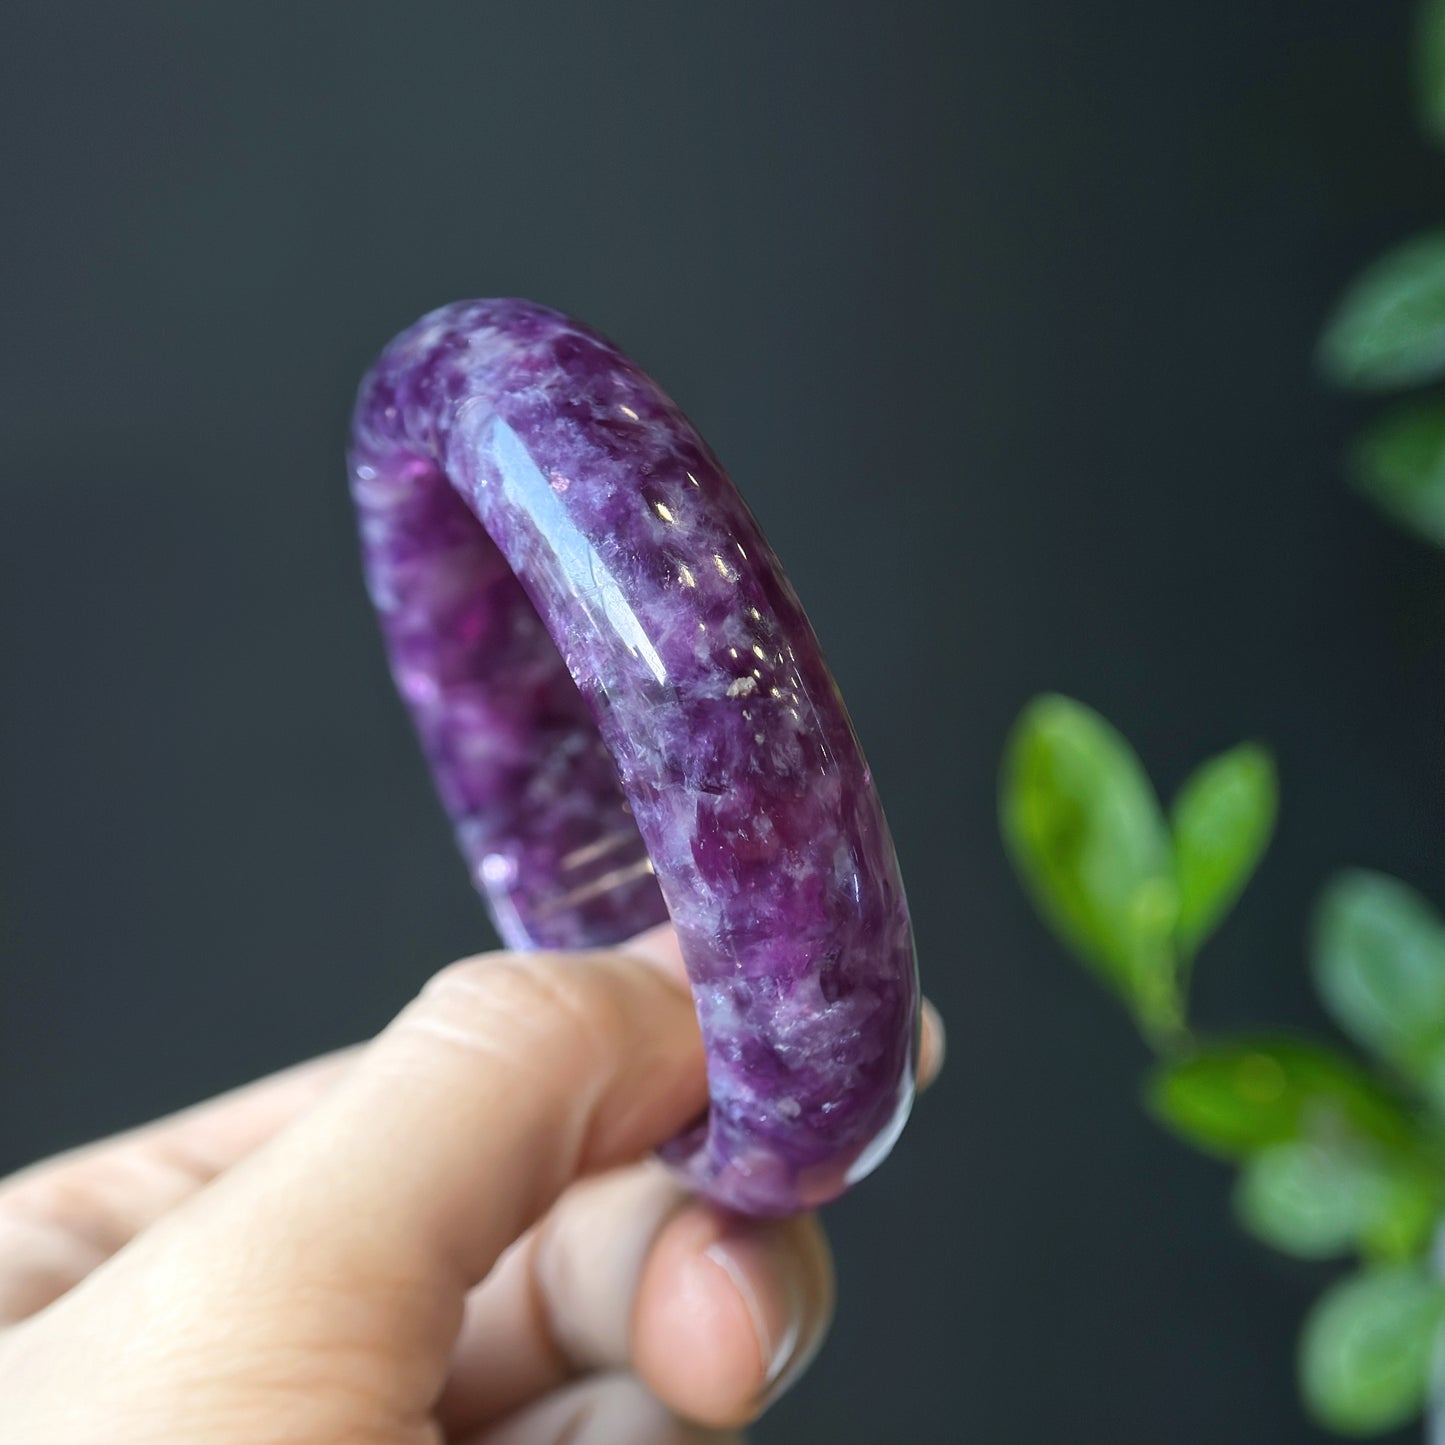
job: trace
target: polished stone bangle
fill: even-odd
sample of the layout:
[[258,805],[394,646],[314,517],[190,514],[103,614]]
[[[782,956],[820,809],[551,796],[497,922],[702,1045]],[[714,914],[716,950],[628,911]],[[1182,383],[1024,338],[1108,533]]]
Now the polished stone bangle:
[[912,934],[893,846],[862,750],[797,597],[724,469],[668,396],[608,340],[560,313],[523,300],[463,301],[432,312],[392,340],[361,384],[349,462],[369,591],[380,616],[394,677],[413,718],[459,843],[502,939],[512,949],[568,949],[613,944],[670,917],[679,935],[708,1057],[709,1112],[662,1154],[693,1187],[725,1206],[751,1214],[782,1215],[832,1199],[882,1161],[902,1128],[914,1093],[919,1001]]

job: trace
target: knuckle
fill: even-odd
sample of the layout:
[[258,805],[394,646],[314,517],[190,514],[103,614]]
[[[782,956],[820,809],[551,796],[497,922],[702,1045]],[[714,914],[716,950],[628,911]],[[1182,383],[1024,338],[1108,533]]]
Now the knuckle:
[[594,1067],[612,1058],[628,1033],[632,1011],[628,1006],[629,989],[622,962],[608,955],[541,952],[527,955],[495,954],[460,960],[437,973],[403,1016],[412,1025],[454,1035],[490,1050],[556,1052],[559,1046],[580,1052],[585,1063]]
[[88,1168],[62,1167],[40,1171],[7,1187],[0,1195],[0,1220],[47,1227],[72,1238],[89,1243],[101,1257],[114,1252],[126,1241],[130,1232],[121,1219],[129,1178],[113,1161],[95,1161]]

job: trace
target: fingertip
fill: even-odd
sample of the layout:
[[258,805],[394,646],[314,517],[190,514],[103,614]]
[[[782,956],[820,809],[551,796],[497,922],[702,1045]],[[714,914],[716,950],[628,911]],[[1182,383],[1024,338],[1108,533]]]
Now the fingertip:
[[755,1221],[733,1218],[697,1201],[669,1221],[653,1247],[639,1285],[632,1326],[634,1367],[656,1396],[680,1414],[714,1428],[737,1427],[753,1419],[794,1381],[819,1348],[831,1313],[833,1290],[830,1255],[816,1219],[810,1216],[787,1221]]
[[946,1053],[946,1031],[941,1015],[929,999],[924,998],[921,1005],[921,1030],[918,1072],[918,1086],[920,1090],[927,1088],[936,1080],[944,1064]]
[[686,986],[688,978],[680,944],[674,925],[669,921],[642,932],[619,946],[617,951],[643,960],[653,965],[674,981]]
[[[634,1307],[632,1355],[637,1374],[661,1401],[688,1417],[719,1427],[743,1422],[748,1405],[762,1387],[768,1344],[760,1339],[755,1317],[757,1305],[750,1309],[729,1270],[720,1265],[717,1254],[723,1230],[720,1219],[704,1206],[691,1204],[678,1214],[659,1234],[643,1270]],[[777,1292],[764,1284],[764,1292],[772,1305]],[[786,1305],[768,1312],[773,1317],[786,1311]]]

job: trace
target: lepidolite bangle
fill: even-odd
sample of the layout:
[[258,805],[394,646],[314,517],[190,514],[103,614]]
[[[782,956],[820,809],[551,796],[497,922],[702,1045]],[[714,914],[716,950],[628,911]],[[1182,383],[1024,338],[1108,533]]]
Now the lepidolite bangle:
[[670,916],[680,937],[707,1051],[710,1111],[663,1155],[697,1190],[743,1213],[781,1215],[832,1199],[886,1156],[913,1099],[919,997],[911,928],[892,842],[860,747],[799,601],[722,466],[670,399],[608,340],[557,312],[521,299],[460,301],[429,314],[391,341],[361,385],[349,466],[370,593],[379,612],[392,667],[469,866],[505,943],[514,949],[587,947],[618,942]]

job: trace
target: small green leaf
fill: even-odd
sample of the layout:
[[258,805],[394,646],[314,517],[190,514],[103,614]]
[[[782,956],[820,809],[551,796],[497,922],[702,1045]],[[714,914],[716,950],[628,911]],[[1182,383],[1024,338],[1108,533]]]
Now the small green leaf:
[[1257,865],[1272,835],[1277,809],[1277,782],[1272,760],[1264,748],[1245,743],[1205,763],[1186,781],[1174,803],[1171,818],[1180,902],[1176,936],[1181,951],[1191,957],[1232,906]]
[[1318,356],[1325,373],[1339,385],[1369,390],[1389,389],[1423,383],[1445,373],[1445,232],[1434,232],[1409,240],[1373,264],[1347,289],[1322,337]]
[[1445,1288],[1418,1266],[1378,1267],[1347,1279],[1326,1292],[1310,1314],[1301,1341],[1299,1367],[1302,1393],[1310,1410],[1322,1424],[1343,1434],[1362,1435],[1381,1433],[1408,1423],[1424,1407],[1445,1303]]
[[1236,1187],[1234,1200],[1237,1217],[1252,1234],[1279,1250],[1304,1258],[1329,1258],[1349,1252],[1361,1229],[1371,1177],[1368,1170],[1357,1168],[1350,1153],[1302,1141],[1292,1141],[1264,1149],[1245,1164]]
[[1001,824],[1015,867],[1055,932],[1127,1000],[1147,1029],[1169,1030],[1181,1023],[1171,936],[1179,909],[1169,840],[1159,803],[1145,772],[1127,742],[1097,713],[1063,696],[1043,696],[1027,706],[1008,742],[1001,781]]
[[1416,51],[1416,89],[1421,117],[1426,133],[1438,143],[1445,144],[1445,0],[1423,0],[1419,12]]
[[1371,1257],[1394,1260],[1413,1258],[1423,1251],[1432,1235],[1439,1199],[1426,1174],[1410,1164],[1391,1159],[1365,1141],[1344,1136],[1313,1141],[1295,1140],[1266,1148],[1245,1162],[1234,1195],[1237,1218],[1252,1234],[1281,1251],[1303,1258],[1330,1258],[1358,1247]]
[[1433,544],[1445,547],[1445,403],[1435,399],[1405,403],[1388,411],[1364,431],[1353,449],[1351,472],[1356,487],[1401,526]]
[[1267,1147],[1302,1139],[1322,1139],[1341,1134],[1372,1141],[1392,1151],[1411,1151],[1418,1131],[1401,1104],[1352,1061],[1321,1046],[1290,1038],[1264,1037],[1211,1044],[1189,1057],[1158,1067],[1148,1086],[1148,1104],[1157,1117],[1190,1144],[1227,1158],[1244,1158]]
[[1354,870],[1339,876],[1327,887],[1317,911],[1314,935],[1313,964],[1317,987],[1331,1012],[1347,1032],[1421,1083],[1439,1103],[1445,1104],[1445,929],[1433,908],[1408,886],[1383,874]]

